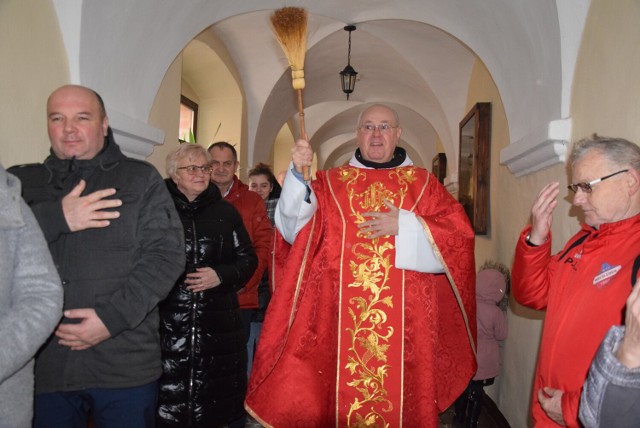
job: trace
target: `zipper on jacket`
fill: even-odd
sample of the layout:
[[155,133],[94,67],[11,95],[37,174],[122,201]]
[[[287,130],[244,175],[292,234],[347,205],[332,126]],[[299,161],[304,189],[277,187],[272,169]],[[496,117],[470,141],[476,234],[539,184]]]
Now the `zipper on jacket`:
[[[189,385],[187,406],[188,416],[188,426],[193,426],[193,400],[194,378],[195,342],[195,328],[197,304],[196,299],[197,298],[196,293],[189,291],[191,295],[190,333],[189,367]],[[197,265],[198,244],[197,237],[195,220],[192,216],[192,227],[193,251],[192,260],[194,268],[195,269]]]

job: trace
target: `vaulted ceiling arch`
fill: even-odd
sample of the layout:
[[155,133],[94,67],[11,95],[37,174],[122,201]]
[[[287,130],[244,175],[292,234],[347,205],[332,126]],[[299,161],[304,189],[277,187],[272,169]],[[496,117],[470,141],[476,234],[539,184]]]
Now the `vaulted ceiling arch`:
[[[486,67],[497,87],[504,107],[513,147],[505,148],[506,158],[515,158],[536,149],[539,142],[550,138],[551,130],[561,128],[555,123],[567,119],[572,73],[589,0],[571,1],[571,9],[554,0],[475,1],[405,0],[395,2],[356,0],[347,2],[301,0],[295,4],[309,11],[309,59],[321,61],[317,71],[309,68],[310,84],[323,67],[335,73],[344,68],[346,43],[342,26],[354,22],[359,28],[353,35],[353,62],[363,73],[354,97],[361,97],[360,102],[381,101],[396,102],[419,114],[431,124],[448,152],[455,150],[456,125],[464,113],[470,66],[475,59]],[[274,108],[287,109],[291,103],[278,102],[266,108],[267,102],[280,93],[284,101],[286,65],[269,27],[268,15],[283,4],[278,0],[213,1],[199,2],[140,0],[125,3],[88,0],[71,3],[61,0],[53,0],[61,22],[64,41],[68,51],[70,72],[75,82],[93,87],[104,95],[115,129],[123,134],[123,142],[135,145],[162,141],[161,134],[147,123],[152,104],[166,70],[187,43],[207,28],[211,28],[225,47],[237,73],[245,102],[243,117],[246,121],[242,144],[249,149],[249,163],[261,149],[254,146]],[[311,86],[306,97],[314,104],[334,100],[337,83]],[[376,54],[360,43],[375,43]],[[359,53],[368,55],[358,60]]]

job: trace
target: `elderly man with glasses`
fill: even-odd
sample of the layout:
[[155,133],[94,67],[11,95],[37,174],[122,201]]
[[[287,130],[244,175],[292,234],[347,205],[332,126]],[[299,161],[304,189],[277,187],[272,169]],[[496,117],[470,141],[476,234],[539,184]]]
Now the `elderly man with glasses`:
[[516,248],[512,279],[514,296],[519,303],[537,310],[547,310],[534,383],[532,402],[532,415],[537,427],[579,426],[578,413],[581,389],[596,350],[610,326],[623,323],[623,307],[634,283],[640,260],[640,148],[626,139],[594,137],[575,143],[569,160],[572,172],[572,183],[568,187],[574,194],[572,203],[582,209],[584,220],[581,230],[568,241],[563,250],[552,256],[550,228],[560,189],[559,182],[550,183],[541,190],[532,208],[532,224],[522,232]]
[[474,235],[463,208],[428,171],[414,166],[404,149],[398,147],[402,131],[396,111],[378,104],[367,107],[359,118],[356,133],[358,148],[347,165],[317,173],[317,180],[305,184],[302,171],[311,164],[313,153],[308,141],[298,140],[292,150],[292,166],[287,174],[275,217],[278,232],[274,260],[275,292],[267,312],[245,406],[265,426],[438,426],[438,413],[447,408],[465,388],[476,369],[475,356]]

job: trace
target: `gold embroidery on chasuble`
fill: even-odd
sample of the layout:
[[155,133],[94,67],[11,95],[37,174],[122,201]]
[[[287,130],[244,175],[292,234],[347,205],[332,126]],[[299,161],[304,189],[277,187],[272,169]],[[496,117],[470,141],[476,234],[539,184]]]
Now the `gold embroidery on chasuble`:
[[403,271],[394,268],[395,254],[394,236],[370,239],[358,229],[358,225],[367,220],[362,213],[386,211],[385,199],[397,207],[412,210],[414,201],[405,201],[409,185],[416,180],[414,168],[371,170],[346,167],[337,170],[337,180],[332,185],[332,193],[345,218],[345,226],[340,294],[340,315],[338,360],[337,415],[338,427],[399,427],[402,422],[403,352],[403,284],[404,280]]

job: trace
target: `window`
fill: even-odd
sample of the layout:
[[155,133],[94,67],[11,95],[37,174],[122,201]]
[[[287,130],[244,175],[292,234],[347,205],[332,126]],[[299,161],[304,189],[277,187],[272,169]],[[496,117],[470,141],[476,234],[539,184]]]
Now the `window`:
[[[198,104],[186,97],[181,95],[180,112],[179,134],[178,138],[181,143],[186,142],[195,142],[195,137],[197,133]],[[189,138],[191,134],[194,138]]]

